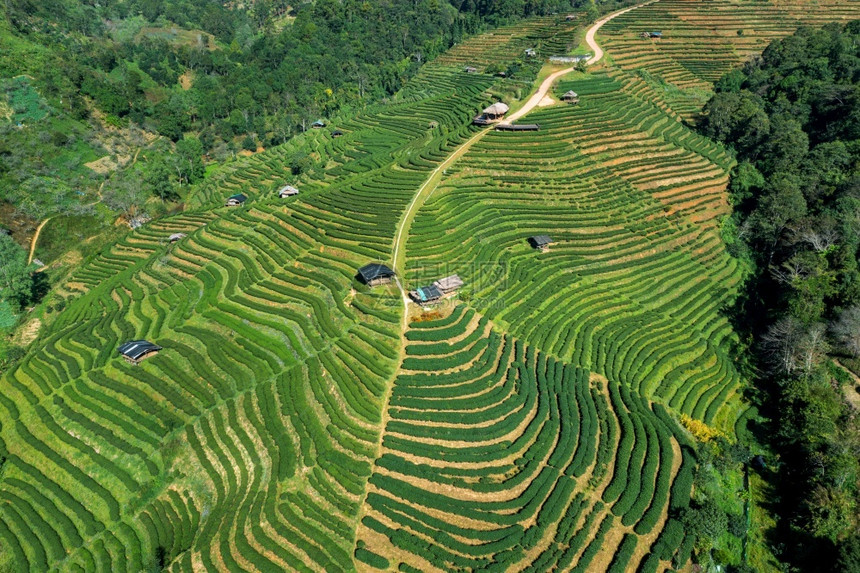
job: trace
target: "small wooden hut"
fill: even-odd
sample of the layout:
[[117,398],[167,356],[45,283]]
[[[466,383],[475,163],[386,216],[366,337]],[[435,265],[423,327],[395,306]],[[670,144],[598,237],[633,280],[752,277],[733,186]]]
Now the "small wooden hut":
[[125,359],[131,363],[137,364],[145,358],[160,351],[163,348],[145,340],[133,340],[125,343],[119,346],[118,350]]
[[494,129],[498,131],[539,131],[541,125],[537,124],[500,124],[496,125]]
[[572,104],[576,104],[579,100],[578,95],[575,91],[571,90],[565,93],[561,97],[562,101]]
[[237,193],[227,198],[225,205],[231,207],[240,206],[244,204],[247,200],[247,196],[241,193]]
[[361,280],[369,286],[375,286],[390,283],[396,275],[392,269],[385,265],[380,263],[370,263],[358,269],[358,275]]
[[278,192],[279,198],[284,198],[292,196],[299,194],[299,190],[295,187],[290,185],[284,185]]
[[434,285],[420,287],[409,293],[411,298],[418,304],[424,304],[433,302],[439,300],[443,295],[442,291]]
[[529,237],[528,241],[532,247],[541,251],[547,251],[549,247],[554,241],[547,235],[538,235],[536,236]]
[[433,285],[444,294],[448,294],[453,292],[464,286],[464,282],[458,275],[454,274],[434,281]]
[[488,125],[504,118],[505,114],[509,111],[509,106],[502,102],[497,102],[483,110],[482,114],[478,115],[473,120],[474,125]]

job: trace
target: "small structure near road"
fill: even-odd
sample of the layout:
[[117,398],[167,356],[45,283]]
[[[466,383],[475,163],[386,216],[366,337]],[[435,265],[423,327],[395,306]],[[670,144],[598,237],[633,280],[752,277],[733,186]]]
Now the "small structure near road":
[[420,287],[409,293],[411,298],[418,304],[423,304],[433,302],[439,300],[443,295],[442,291],[434,285]]
[[358,276],[363,282],[369,286],[375,286],[390,283],[396,275],[394,271],[386,265],[379,263],[370,263],[358,269]]
[[482,114],[476,116],[473,120],[473,124],[478,125],[489,125],[504,118],[505,114],[509,111],[509,106],[502,102],[497,102],[483,110]]
[[569,22],[577,20],[577,15],[575,14],[569,14],[565,17],[565,21]]
[[299,194],[299,190],[295,187],[290,185],[286,185],[279,189],[278,194],[279,198],[284,198],[292,196]]
[[234,207],[243,205],[247,200],[247,196],[241,193],[230,196],[226,201],[225,206]]
[[574,90],[570,90],[561,96],[562,101],[572,104],[578,103],[579,99],[578,95]]
[[555,242],[547,235],[537,235],[535,236],[529,237],[528,241],[532,247],[539,250],[543,252],[547,251],[549,249],[549,245]]
[[454,274],[434,281],[433,285],[444,294],[448,294],[454,292],[466,284],[458,275]]
[[137,364],[145,358],[161,350],[163,348],[145,340],[133,340],[125,343],[119,346],[118,350],[123,357],[132,364]]
[[539,124],[500,124],[495,126],[495,130],[500,131],[537,131],[541,128]]
[[170,243],[174,243],[186,237],[187,236],[183,233],[174,233],[169,236],[168,240]]

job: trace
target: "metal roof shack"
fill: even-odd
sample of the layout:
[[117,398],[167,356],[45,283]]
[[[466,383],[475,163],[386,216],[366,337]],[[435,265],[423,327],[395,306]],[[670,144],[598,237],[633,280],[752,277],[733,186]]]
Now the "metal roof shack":
[[227,206],[239,206],[245,203],[247,196],[243,194],[239,193],[233,195],[228,198],[225,204]]
[[495,130],[500,131],[537,131],[541,128],[539,124],[500,124],[495,126]]
[[554,242],[548,235],[538,235],[529,237],[528,241],[533,248],[539,249],[543,251],[547,250],[550,244]]
[[364,283],[369,286],[373,286],[390,283],[395,276],[394,271],[386,265],[379,263],[370,263],[358,269],[358,275]]
[[323,120],[319,119],[317,120],[310,125],[314,129],[320,129],[326,127],[326,123]]
[[464,286],[464,281],[457,275],[456,274],[439,279],[432,284],[442,292],[442,293],[447,294],[456,290]]
[[525,50],[525,55],[528,57],[536,57],[537,54],[535,49],[533,48],[529,48]]
[[161,350],[163,348],[145,340],[133,340],[125,343],[119,346],[118,351],[122,354],[125,359],[134,364],[136,364],[146,357]]
[[472,66],[467,66],[465,67],[464,68],[464,72],[467,73],[477,73],[477,68]]
[[175,233],[170,235],[168,239],[170,243],[173,243],[178,241],[187,236],[183,233]]
[[570,90],[561,96],[561,100],[569,103],[577,103],[579,100],[578,95],[574,90]]
[[432,302],[442,298],[443,294],[439,288],[434,285],[419,287],[415,291],[411,291],[410,295],[416,303],[422,304]]
[[295,195],[299,194],[299,190],[295,187],[290,185],[286,185],[278,191],[279,198],[284,198]]

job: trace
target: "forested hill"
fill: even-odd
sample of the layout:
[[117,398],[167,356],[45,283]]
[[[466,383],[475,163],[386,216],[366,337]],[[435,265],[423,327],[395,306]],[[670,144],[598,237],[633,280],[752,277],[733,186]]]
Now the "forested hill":
[[[428,61],[471,34],[522,17],[571,9],[584,0],[515,0],[497,1],[395,0],[376,2],[321,0],[299,3],[274,0],[234,3],[207,0],[117,0],[106,2],[10,0],[0,3],[0,221],[23,246],[41,219],[103,200],[96,192],[105,178],[112,179],[106,190],[121,189],[112,209],[121,213],[124,204],[141,204],[139,197],[129,201],[128,182],[114,175],[138,157],[137,150],[147,147],[129,181],[143,181],[145,196],[181,199],[184,184],[197,182],[204,172],[186,158],[205,158],[210,164],[283,143],[318,119],[348,114],[394,94]],[[608,10],[621,2],[610,0],[596,4]],[[597,12],[595,4],[587,2],[591,18]],[[185,138],[184,151],[172,146]],[[150,205],[149,215],[160,214]],[[105,160],[91,170],[94,161]]]
[[[21,249],[28,248],[41,222],[51,218],[33,254],[62,276],[56,262],[71,254],[66,268],[96,252],[120,232],[116,219],[155,218],[180,208],[190,187],[223,162],[284,143],[319,119],[345,118],[396,93],[426,62],[473,33],[528,16],[571,9],[584,0],[508,0],[504,1],[390,0],[385,2],[260,0],[238,3],[209,0],[114,0],[106,2],[67,0],[8,0],[0,3],[0,232],[8,232]],[[530,83],[534,69],[507,70],[510,81]],[[589,1],[581,22],[597,13],[595,5]],[[596,4],[608,10],[620,2],[610,0]],[[15,254],[26,261],[26,252]]]
[[[860,229],[860,21],[843,26],[829,25],[820,30],[805,29],[774,43],[742,69],[731,72],[717,84],[717,93],[706,107],[704,130],[735,149],[739,162],[730,186],[734,212],[724,231],[736,255],[749,259],[755,270],[747,285],[745,303],[739,310],[740,322],[756,336],[755,356],[762,372],[757,400],[774,425],[765,433],[779,457],[777,485],[782,557],[806,570],[860,571],[860,539],[858,535],[858,492],[860,433],[856,407],[859,389],[856,376],[860,371],[860,272],[858,268]],[[838,556],[839,563],[821,561]]]
[[[318,0],[314,2],[289,3],[284,0],[259,0],[244,8],[231,8],[229,3],[201,0],[158,2],[147,0],[120,0],[105,3],[11,0],[5,3],[7,24],[0,63],[0,78],[26,73],[38,79],[48,97],[62,99],[64,109],[80,119],[90,112],[83,98],[91,98],[95,106],[121,123],[130,121],[178,141],[188,131],[198,132],[207,152],[218,141],[232,142],[239,136],[267,146],[281,142],[317,118],[395,93],[420,65],[483,27],[519,17],[571,8],[571,0],[488,1],[392,0],[385,2]],[[20,58],[23,52],[36,57]]]

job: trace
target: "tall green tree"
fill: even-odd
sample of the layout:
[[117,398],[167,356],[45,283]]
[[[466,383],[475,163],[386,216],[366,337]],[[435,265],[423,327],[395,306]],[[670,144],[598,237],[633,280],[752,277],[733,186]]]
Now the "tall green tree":
[[33,288],[32,266],[27,264],[27,252],[8,235],[0,233],[0,298],[9,301],[20,309],[27,305],[32,298]]

